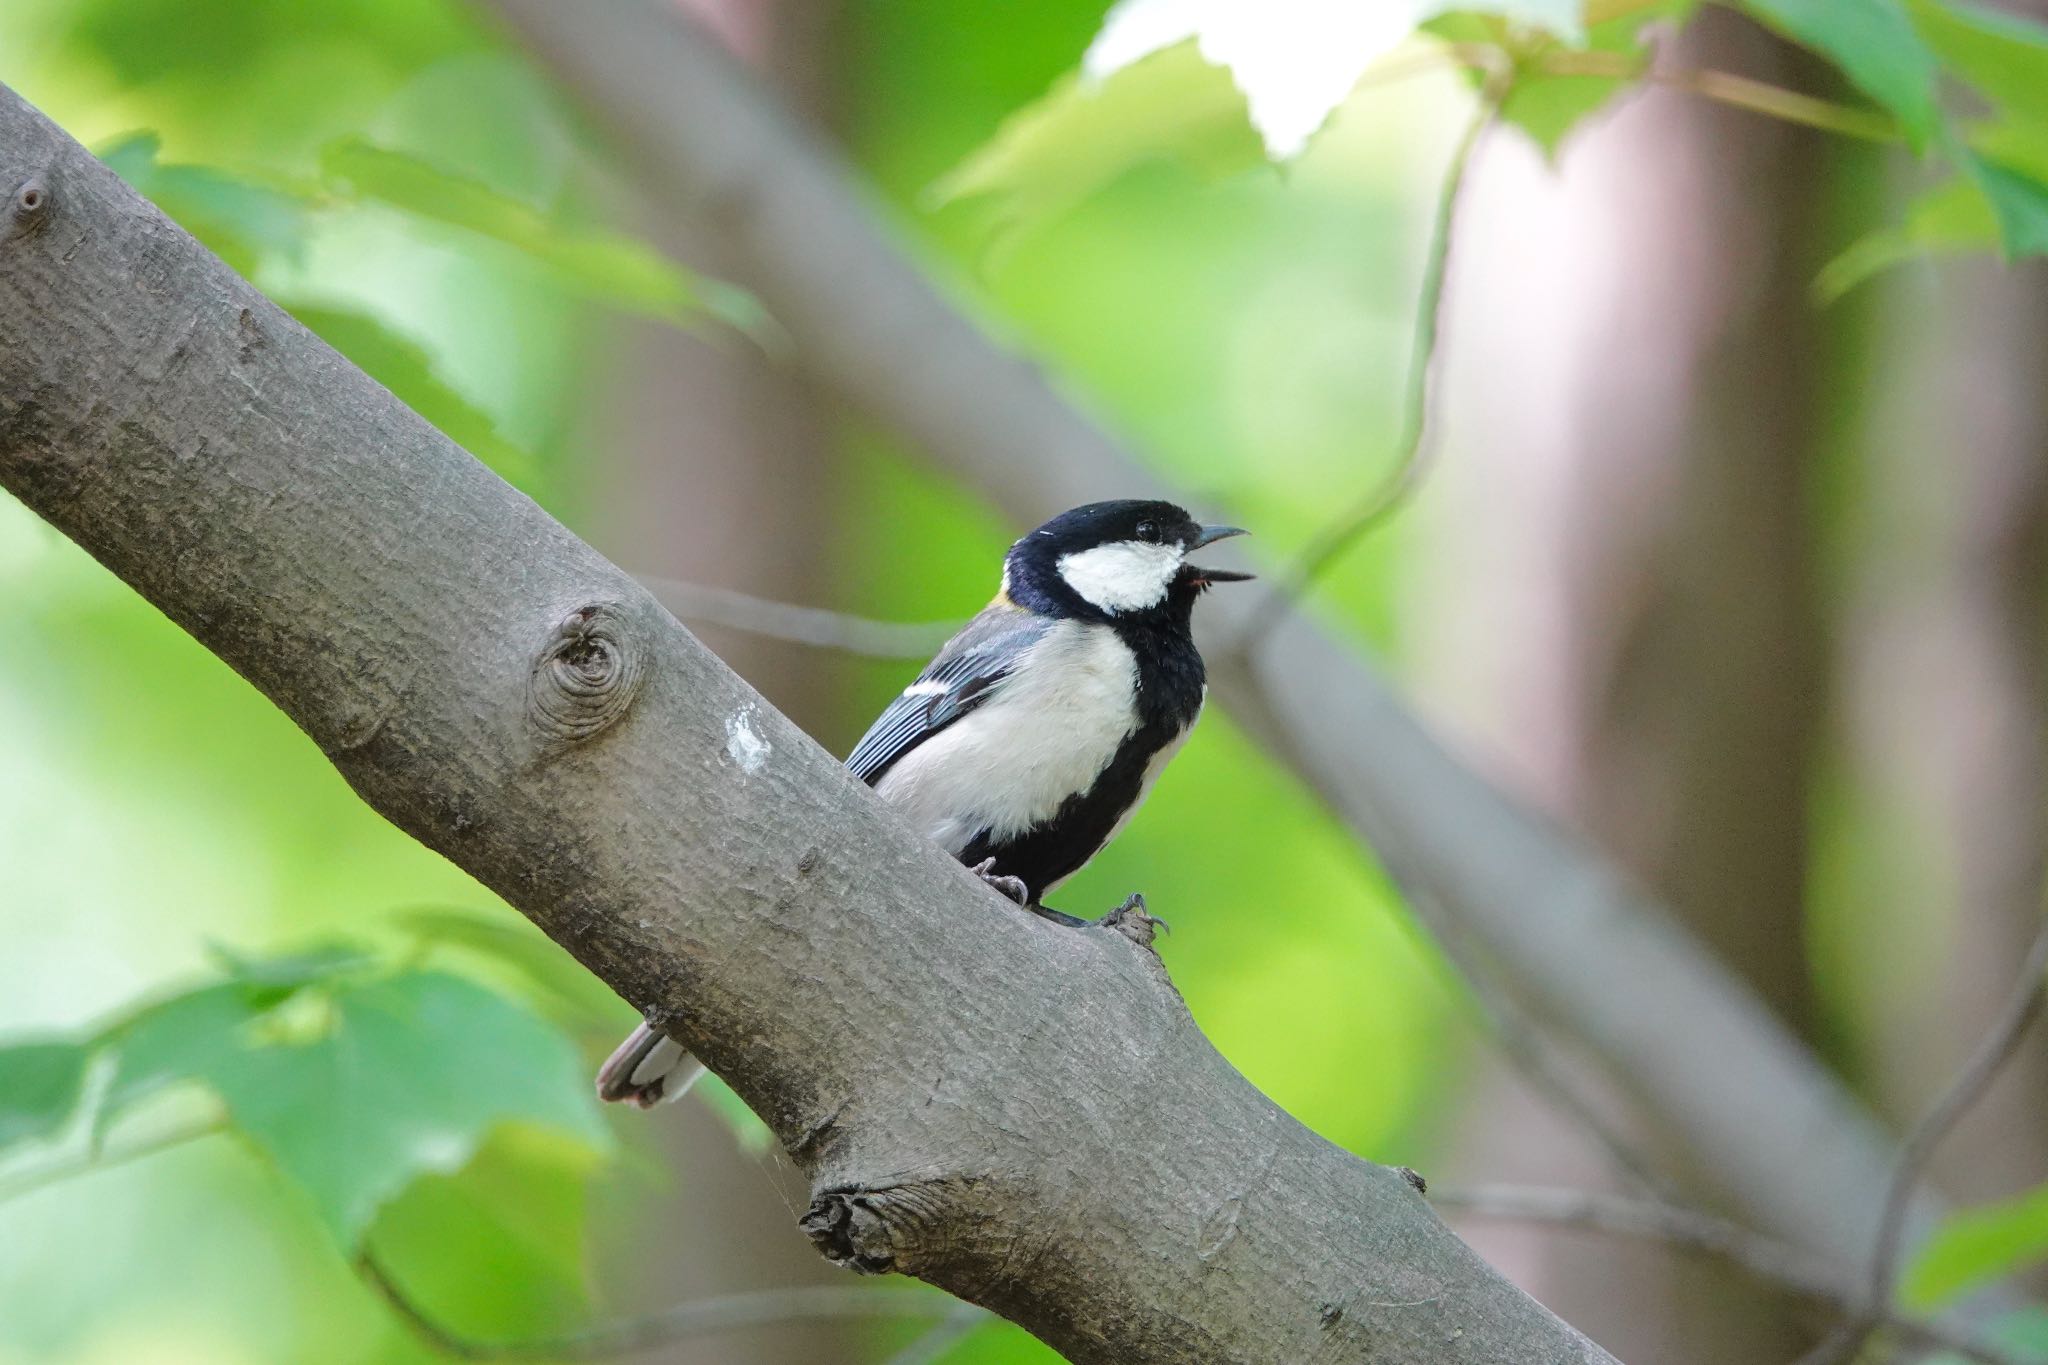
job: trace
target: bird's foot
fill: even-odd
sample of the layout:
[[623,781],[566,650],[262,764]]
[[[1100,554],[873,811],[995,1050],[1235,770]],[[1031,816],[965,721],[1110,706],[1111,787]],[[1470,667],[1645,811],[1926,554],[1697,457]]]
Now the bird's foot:
[[1124,902],[1095,922],[1097,926],[1115,931],[1141,947],[1151,950],[1156,933],[1170,932],[1170,926],[1162,919],[1149,913],[1143,894],[1133,893]]
[[1012,875],[995,874],[995,858],[989,857],[968,870],[974,874],[999,893],[1021,906],[1035,910],[1041,908],[1032,905],[1029,888],[1022,879]]

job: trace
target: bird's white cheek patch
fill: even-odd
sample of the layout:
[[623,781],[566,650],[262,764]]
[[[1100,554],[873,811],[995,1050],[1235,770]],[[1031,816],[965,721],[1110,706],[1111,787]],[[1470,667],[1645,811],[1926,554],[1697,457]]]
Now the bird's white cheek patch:
[[1064,556],[1058,561],[1058,573],[1088,603],[1109,612],[1149,609],[1163,600],[1181,562],[1182,552],[1178,545],[1130,541],[1108,544]]

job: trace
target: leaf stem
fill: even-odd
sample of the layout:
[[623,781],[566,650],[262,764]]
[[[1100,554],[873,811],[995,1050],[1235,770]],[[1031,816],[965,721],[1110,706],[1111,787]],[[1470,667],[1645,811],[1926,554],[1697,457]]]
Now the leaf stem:
[[1248,652],[1284,614],[1280,608],[1297,597],[1367,533],[1404,505],[1418,484],[1424,468],[1445,285],[1459,201],[1475,149],[1495,121],[1513,73],[1501,65],[1490,72],[1475,109],[1454,148],[1440,181],[1415,309],[1407,383],[1402,405],[1402,425],[1392,465],[1349,510],[1322,529],[1273,589],[1240,647]]
[[1652,8],[1663,2],[1663,0],[1587,0],[1583,12],[1583,24],[1588,28]]
[[1616,52],[1557,50],[1547,52],[1536,69],[1543,75],[1644,80],[1783,121],[1874,142],[1898,143],[1902,136],[1895,121],[1878,111],[1837,103],[1736,74],[1712,70],[1661,67]]

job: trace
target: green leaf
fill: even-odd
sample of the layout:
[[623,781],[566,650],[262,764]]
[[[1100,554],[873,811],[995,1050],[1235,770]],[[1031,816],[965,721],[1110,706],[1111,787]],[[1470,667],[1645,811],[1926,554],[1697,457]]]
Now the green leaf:
[[1584,41],[1579,0],[1410,0],[1362,5],[1352,0],[1304,0],[1276,11],[1197,0],[1124,0],[1113,8],[1083,59],[1082,70],[1006,120],[992,137],[934,185],[929,197],[936,206],[980,197],[993,201],[998,232],[1027,228],[1060,214],[1139,164],[1159,159],[1183,161],[1211,178],[1296,156],[1376,60],[1417,33],[1420,24],[1452,11],[1487,14],[1511,26],[1518,41]]
[[114,1055],[112,1076],[95,1113],[95,1126],[100,1132],[129,1108],[165,1088],[183,1082],[205,1082],[221,1068],[231,1066],[244,1049],[243,1031],[296,994],[296,990],[282,992],[229,981],[198,988],[150,1005],[115,1026],[97,1041]]
[[1273,160],[1297,156],[1373,63],[1413,35],[1422,23],[1452,10],[1489,14],[1575,43],[1582,40],[1581,0],[1381,0],[1370,5],[1351,0],[1299,0],[1278,9],[1247,4],[1219,4],[1212,0],[1118,0],[1083,59],[1083,74],[1101,80],[1162,49],[1192,39],[1206,60],[1228,69],[1247,99],[1248,115]]
[[[1641,84],[1637,77],[1546,70],[1542,59],[1557,43],[1521,44],[1528,50],[1516,50],[1516,38],[1497,19],[1460,12],[1432,22],[1427,31],[1448,41],[1481,43],[1515,50],[1520,65],[1502,100],[1501,119],[1527,133],[1553,159],[1570,134],[1587,118],[1604,108],[1614,97]],[[1588,25],[1582,45],[1587,51],[1618,58],[1631,67],[1645,66],[1651,54],[1644,38],[1651,26],[1681,24],[1697,7],[1698,0],[1652,0],[1613,17]],[[1475,87],[1483,83],[1484,74],[1476,71],[1469,76]]]
[[517,487],[532,489],[540,473],[535,456],[501,435],[494,419],[441,377],[427,351],[372,316],[341,307],[301,301],[278,300],[284,308],[337,351],[392,392],[402,402]]
[[309,216],[317,205],[309,194],[202,166],[166,165],[157,160],[162,146],[156,133],[145,131],[124,136],[100,151],[101,161],[243,276],[252,277],[267,252],[292,261],[301,258],[309,231]]
[[932,201],[941,204],[980,197],[993,199],[999,231],[1023,229],[1055,217],[1140,163],[1168,157],[1183,161],[1217,178],[1263,164],[1262,145],[1247,120],[1245,98],[1224,70],[1203,60],[1191,42],[1156,53],[1098,82],[1069,75],[1044,97],[1006,120],[993,137],[932,188]]
[[379,1260],[441,1320],[469,1333],[505,1340],[564,1331],[584,1320],[587,1301],[588,1190],[593,1164],[588,1148],[531,1126],[510,1123],[491,1133],[473,1159],[455,1173],[423,1175],[380,1211],[367,1237]]
[[639,240],[611,233],[575,228],[554,221],[527,204],[410,154],[379,147],[360,138],[344,138],[326,146],[321,158],[323,172],[338,190],[397,208],[417,217],[476,233],[514,248],[547,269],[558,284],[594,302],[686,327],[709,315],[760,340],[774,336],[765,312],[747,291],[685,270]]
[[[1502,100],[1502,117],[1534,138],[1549,157],[1554,158],[1571,132],[1585,120],[1604,108],[1617,96],[1641,84],[1638,79],[1554,74],[1538,70],[1519,73]],[[1675,27],[1686,21],[1697,7],[1698,0],[1663,0],[1588,26],[1585,48],[1647,64],[1651,54],[1645,38],[1648,30],[1656,25]]]
[[1998,219],[1981,189],[1969,179],[1957,178],[1927,193],[1909,207],[1903,226],[1878,229],[1855,242],[1822,268],[1815,282],[1815,295],[1823,302],[1833,302],[1880,273],[1913,260],[1993,247],[1998,239]]
[[1997,213],[2009,257],[2040,252],[2042,186],[2048,183],[2048,26],[2022,18],[1923,0],[1911,0],[1914,20],[1947,67],[1975,87],[1991,104],[1991,116],[1973,121],[1949,140],[1945,151],[1979,184]]
[[455,1171],[470,1159],[493,1126],[515,1119],[537,1124],[602,1151],[609,1142],[576,1051],[561,1034],[530,1013],[470,982],[438,972],[415,972],[332,994],[328,1026],[311,1040],[243,1035],[244,1048],[213,1065],[205,1079],[220,1093],[235,1124],[309,1195],[317,1212],[341,1246],[352,1248],[381,1206],[422,1173]]
[[14,1145],[46,1138],[62,1129],[78,1106],[90,1053],[87,1047],[69,1041],[18,1044],[0,1050],[0,1152]]
[[1869,96],[1895,116],[1913,146],[1923,149],[1933,142],[1942,124],[1938,99],[1938,60],[1909,18],[1903,0],[1746,0],[1745,7],[1763,22],[1830,60]]
[[1921,36],[1950,71],[1968,81],[1993,102],[2008,109],[2027,112],[2040,119],[2048,110],[2048,26],[2014,15],[1927,0],[1908,0],[1911,17]]
[[1997,223],[1999,239],[2008,259],[2048,253],[2048,186],[2027,173],[2000,164],[1976,153],[1965,153],[1962,160],[1966,170],[1991,207]]
[[1908,209],[1903,226],[1880,229],[1861,238],[1824,267],[1815,283],[1815,294],[1824,302],[1833,302],[1877,274],[1915,259],[2000,249],[2008,259],[2029,255],[2048,255],[2048,186],[2035,176],[1972,151],[1956,148],[1951,151],[1966,173],[1919,197]]
[[178,1083],[199,1083],[220,1097],[234,1126],[308,1194],[321,1217],[343,1247],[351,1247],[380,1206],[424,1173],[457,1170],[499,1122],[517,1120],[540,1126],[595,1153],[606,1150],[611,1140],[596,1111],[578,1051],[563,1034],[528,1011],[472,982],[435,971],[366,978],[362,954],[323,951],[237,966],[238,976],[154,1003],[110,1028],[93,1044],[113,1054],[113,1072],[96,1119],[101,1127],[155,1092]]
[[1933,1309],[1971,1289],[2008,1276],[2048,1258],[2048,1185],[2043,1185],[2011,1201],[1952,1213],[1935,1232],[1910,1266],[1901,1289],[1908,1305],[1917,1310]]

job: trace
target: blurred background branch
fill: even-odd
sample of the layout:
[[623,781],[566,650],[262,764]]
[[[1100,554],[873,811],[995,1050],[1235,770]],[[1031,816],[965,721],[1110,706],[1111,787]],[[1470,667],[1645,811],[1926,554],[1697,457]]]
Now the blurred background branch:
[[644,574],[635,576],[679,618],[694,625],[713,625],[768,639],[882,659],[923,661],[959,628],[959,622],[905,623],[878,621],[828,609],[776,602],[728,589]]
[[[1585,1190],[1509,1185],[1432,1188],[1432,1204],[1476,1218],[1534,1222],[1616,1236],[1650,1240],[1688,1251],[1724,1259],[1776,1289],[1838,1309],[1861,1313],[1866,1300],[1848,1269],[1703,1211],[1656,1201]],[[1984,1365],[2020,1365],[2032,1356],[2003,1349],[1979,1337],[1936,1324],[1903,1317],[1887,1308],[1866,1320],[1869,1331],[1890,1331],[1911,1347],[1944,1351]]]
[[1884,1198],[1877,1236],[1869,1260],[1868,1281],[1860,1301],[1842,1324],[1801,1358],[1800,1365],[1836,1365],[1854,1359],[1874,1332],[1883,1325],[1897,1291],[1905,1249],[1906,1209],[1939,1144],[1983,1097],[2002,1068],[2008,1064],[2048,999],[2048,918],[2044,920],[2021,965],[2015,984],[1988,1030],[1944,1092],[1905,1136],[1896,1170]]
[[409,1297],[372,1255],[358,1258],[358,1269],[386,1303],[441,1354],[460,1360],[593,1360],[647,1353],[683,1340],[816,1319],[880,1318],[941,1318],[941,1327],[970,1330],[988,1319],[987,1313],[938,1292],[883,1290],[850,1286],[768,1290],[691,1302],[639,1317],[604,1323],[584,1331],[540,1340],[501,1343],[478,1341],[446,1329]]

